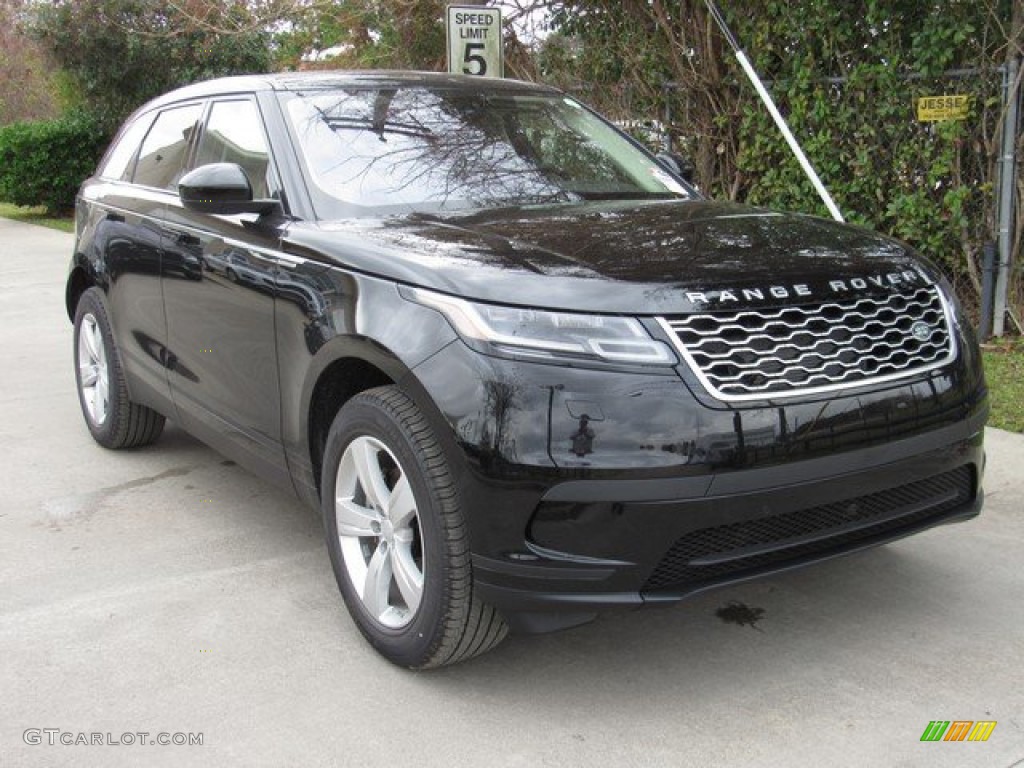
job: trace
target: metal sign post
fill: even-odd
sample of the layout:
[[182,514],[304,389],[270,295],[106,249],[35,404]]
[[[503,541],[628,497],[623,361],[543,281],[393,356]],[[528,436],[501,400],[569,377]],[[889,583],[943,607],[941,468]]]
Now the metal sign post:
[[1016,146],[1018,130],[1018,111],[1020,95],[1017,81],[1020,61],[1015,57],[1011,57],[1004,68],[1003,82],[1004,115],[1002,131],[997,209],[998,233],[998,261],[996,278],[992,334],[997,337],[1003,336],[1005,331],[1005,319],[1008,307],[1009,277],[1013,246],[1016,170]]
[[740,45],[728,26],[721,11],[714,0],[704,0],[709,11],[721,30],[725,38],[732,48],[741,67],[761,98],[799,163],[831,215],[837,221],[843,222],[844,218],[796,139]]
[[447,7],[447,44],[449,73],[499,78],[503,78],[503,52],[502,13],[500,8],[452,5]]

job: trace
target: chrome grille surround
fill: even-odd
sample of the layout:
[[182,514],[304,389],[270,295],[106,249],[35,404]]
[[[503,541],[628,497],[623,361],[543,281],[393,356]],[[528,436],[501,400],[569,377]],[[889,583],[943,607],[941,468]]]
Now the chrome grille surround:
[[[867,295],[784,307],[720,310],[656,319],[698,379],[710,395],[727,403],[803,396],[892,381],[939,368],[953,361],[957,352],[950,306],[937,286],[930,285],[880,296]],[[926,339],[920,340],[922,322],[932,330]]]

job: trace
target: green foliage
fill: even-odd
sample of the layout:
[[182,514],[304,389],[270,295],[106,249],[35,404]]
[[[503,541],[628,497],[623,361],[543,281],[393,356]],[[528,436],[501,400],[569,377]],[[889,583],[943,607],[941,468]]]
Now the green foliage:
[[999,346],[988,346],[983,349],[983,358],[987,382],[990,389],[990,401],[992,409],[988,426],[1024,433],[1024,344],[1018,343]]
[[56,0],[31,6],[29,27],[33,34],[68,77],[64,95],[74,102],[70,105],[90,109],[112,130],[134,109],[151,98],[179,86],[217,76],[268,71],[270,67],[269,33],[249,24],[249,6],[239,0],[202,7],[190,16],[188,3],[166,3],[143,0]]
[[610,117],[625,119],[659,115],[663,108],[662,82],[673,80],[675,74],[670,59],[671,40],[665,38],[655,18],[643,11],[637,0],[567,0],[556,5],[551,14],[551,24],[557,32],[546,39],[538,54],[539,73],[543,81],[576,93]]
[[[999,77],[991,74],[956,80],[941,75],[950,68],[993,66],[994,50],[986,50],[976,31],[987,22],[984,4],[949,1],[938,14],[930,3],[878,0],[866,3],[864,15],[853,15],[840,5],[816,0],[806,3],[767,2],[761,10],[742,19],[745,42],[761,75],[774,80],[773,95],[841,209],[851,219],[906,240],[940,263],[952,278],[969,279],[983,241],[992,237],[990,163],[980,165],[964,155],[994,133],[996,116],[991,97],[998,95]],[[741,149],[736,165],[748,181],[744,197],[753,204],[826,213],[763,107],[756,101],[746,100],[740,125]],[[968,121],[922,124],[915,119],[917,97],[952,93],[970,93],[973,105]]]
[[109,140],[109,136],[94,118],[81,114],[73,114],[56,120],[48,121],[15,123],[0,128],[0,201],[19,206],[43,206],[50,213],[65,212],[73,207],[76,193],[82,181],[91,174]]
[[4,218],[45,227],[68,233],[74,232],[74,219],[70,216],[50,216],[43,206],[22,207],[0,202],[0,218]]
[[291,17],[287,27],[275,36],[277,66],[285,68],[309,67],[301,61],[304,54],[339,46],[345,49],[343,53],[312,66],[331,68],[363,68],[440,70],[445,68],[446,43],[444,21],[446,3],[439,0],[420,0],[416,2],[382,3],[377,0],[327,0],[305,6],[304,11]]
[[[904,239],[941,265],[957,285],[966,304],[975,306],[982,244],[995,239],[993,188],[997,171],[1000,74],[1010,31],[1010,0],[868,0],[853,5],[826,0],[721,0],[726,18],[839,207],[850,220]],[[552,4],[551,21],[555,31],[539,52],[539,66],[544,79],[579,93],[580,97],[614,117],[659,119],[668,125],[674,146],[695,161],[698,185],[711,197],[825,215],[826,211],[700,0],[561,0]],[[972,95],[969,118],[963,122],[919,123],[914,112],[917,97],[965,93]],[[964,68],[977,71],[971,77],[953,78],[943,73]],[[1024,295],[1019,275],[1017,294]]]

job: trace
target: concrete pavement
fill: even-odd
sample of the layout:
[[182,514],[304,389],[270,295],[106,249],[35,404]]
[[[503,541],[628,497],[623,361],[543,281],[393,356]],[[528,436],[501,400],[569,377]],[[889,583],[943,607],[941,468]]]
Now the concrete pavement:
[[[607,617],[577,630],[535,638],[512,638],[493,653],[462,666],[420,675],[396,669],[371,651],[343,611],[314,514],[170,425],[155,447],[117,454],[95,446],[83,425],[74,389],[70,326],[63,310],[63,283],[72,236],[0,219],[0,477],[0,766],[487,766],[902,766],[1010,768],[1024,757],[1024,436],[989,430],[988,505],[980,518],[802,571],[700,596],[673,608]],[[921,743],[920,736],[931,720],[992,720],[999,723],[985,743]],[[59,733],[116,740],[144,731],[143,744],[61,745]],[[734,601],[761,618],[752,626],[724,621],[717,613]],[[159,733],[202,733],[202,745],[149,745]],[[27,729],[54,729],[56,744],[26,744]]]

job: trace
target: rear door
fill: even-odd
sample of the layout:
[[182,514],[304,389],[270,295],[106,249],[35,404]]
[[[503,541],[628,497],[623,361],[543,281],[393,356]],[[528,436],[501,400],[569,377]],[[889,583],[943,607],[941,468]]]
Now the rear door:
[[176,196],[176,186],[192,148],[204,106],[200,102],[172,106],[137,117],[125,130],[98,173],[98,179],[82,188],[89,212],[82,241],[91,243],[100,266],[97,270],[109,280],[106,289],[115,338],[133,399],[167,414],[173,412],[166,373],[166,328],[161,287],[162,223],[168,199]]

